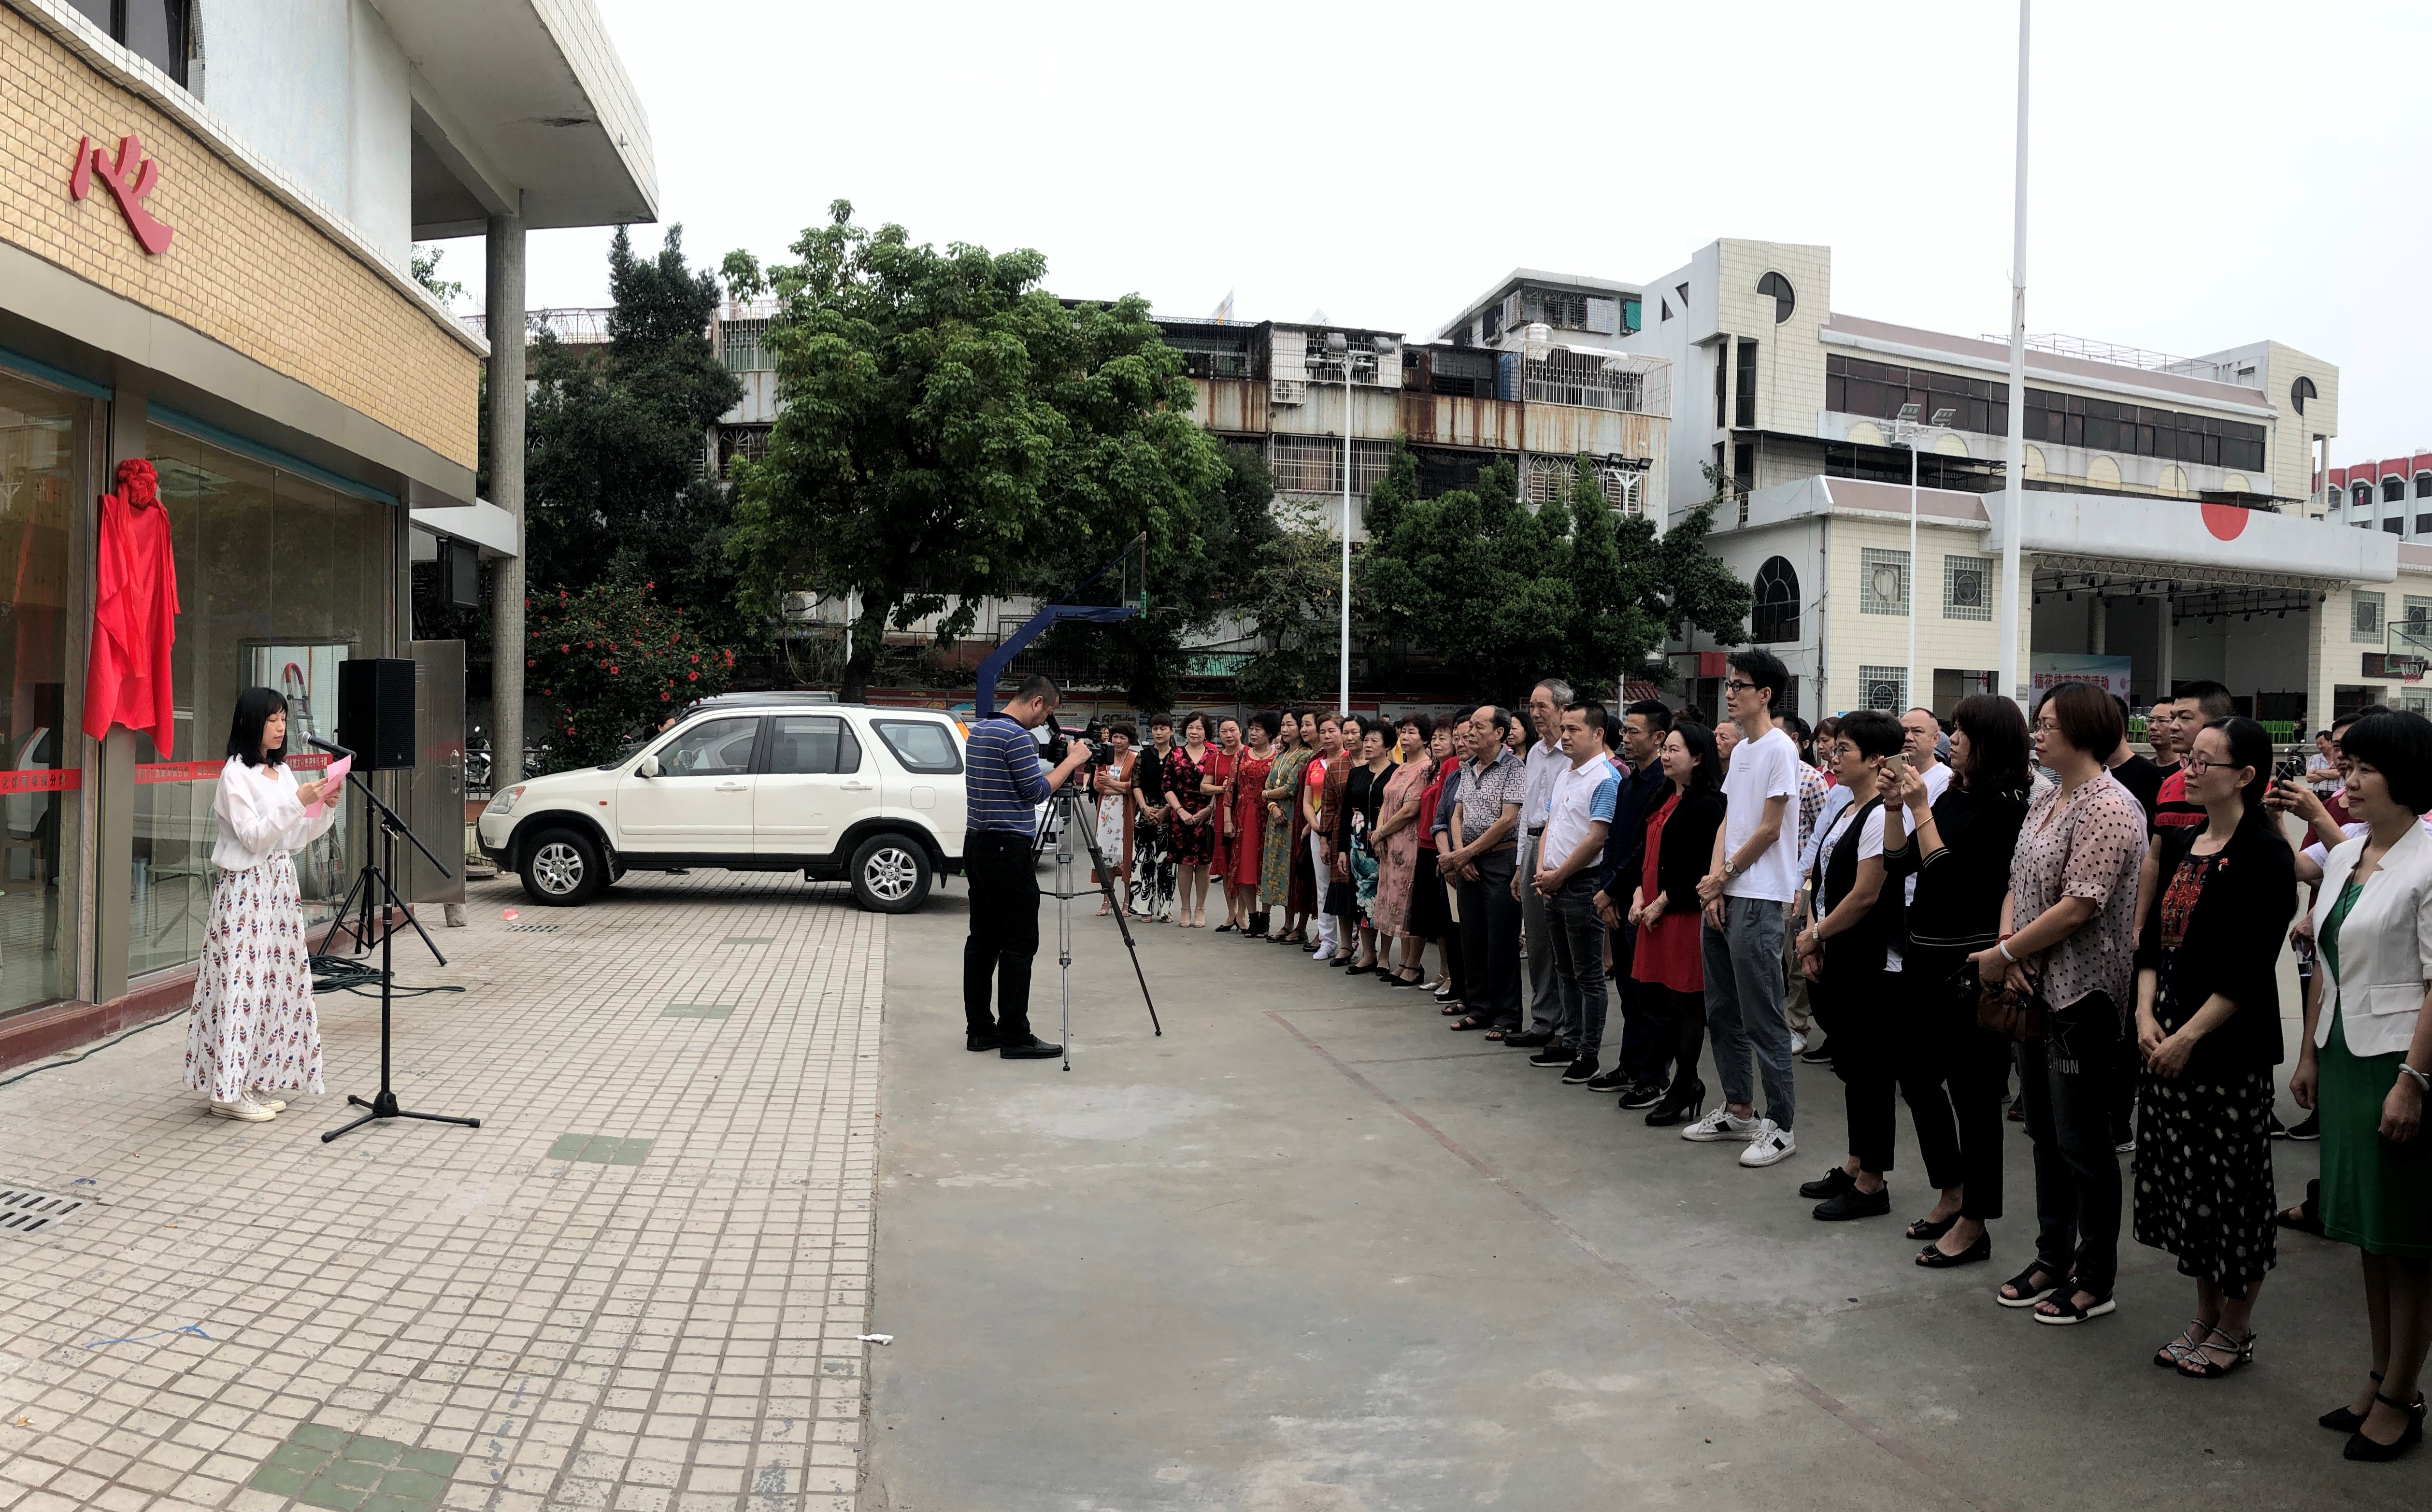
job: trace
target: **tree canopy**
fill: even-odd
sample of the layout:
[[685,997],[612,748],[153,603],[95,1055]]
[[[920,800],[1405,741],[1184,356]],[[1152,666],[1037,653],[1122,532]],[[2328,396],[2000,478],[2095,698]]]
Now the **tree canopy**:
[[[884,633],[937,614],[935,639],[951,642],[971,630],[984,598],[1069,588],[1076,563],[1092,570],[1145,531],[1151,581],[1169,582],[1202,551],[1200,501],[1223,487],[1218,445],[1192,422],[1193,391],[1137,297],[1068,305],[1042,288],[1045,258],[1028,249],[995,255],[977,245],[915,244],[902,226],[855,226],[849,202],[835,202],[828,224],[808,228],[790,249],[797,260],[767,270],[777,309],[767,334],[783,404],[765,461],[737,464],[732,558],[750,586],[767,595],[802,590],[861,597],[842,692],[861,697]],[[723,264],[731,286],[756,293],[764,277],[749,254],[735,253]]]
[[1468,673],[1475,694],[1506,699],[1535,679],[1557,674],[1581,687],[1608,687],[1645,664],[1647,656],[1685,622],[1734,640],[1748,605],[1748,590],[1701,548],[1712,506],[1692,510],[1658,539],[1651,520],[1613,511],[1588,459],[1579,459],[1562,498],[1534,510],[1519,499],[1515,468],[1500,458],[1482,468],[1473,485],[1422,499],[1414,460],[1398,443],[1364,512],[1371,544],[1361,555],[1356,598],[1376,631]]

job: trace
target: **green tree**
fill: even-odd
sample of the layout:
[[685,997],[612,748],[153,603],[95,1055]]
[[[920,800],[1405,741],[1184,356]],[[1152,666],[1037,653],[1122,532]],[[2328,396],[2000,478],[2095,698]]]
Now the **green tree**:
[[1644,516],[1618,516],[1606,500],[1596,468],[1581,457],[1561,499],[1535,510],[1519,500],[1515,469],[1501,459],[1482,468],[1473,486],[1422,499],[1413,461],[1397,443],[1385,478],[1372,493],[1365,514],[1372,544],[1360,556],[1359,601],[1366,606],[1376,629],[1469,674],[1473,692],[1508,700],[1535,679],[1557,674],[1578,685],[1608,688],[1660,647],[1668,630],[1690,623],[1732,639],[1748,608],[1748,591],[1700,547],[1709,512],[1693,512],[1662,539]]
[[[1752,604],[1752,590],[1705,548],[1715,510],[1733,494],[1733,485],[1722,469],[1709,462],[1702,464],[1711,496],[1682,514],[1655,543],[1656,570],[1651,606],[1667,636],[1685,637],[1692,629],[1702,630],[1721,645],[1738,645]],[[1638,522],[1651,536],[1652,525]]]
[[650,583],[597,582],[579,589],[534,593],[526,617],[530,643],[528,684],[549,709],[549,768],[558,770],[607,761],[628,743],[643,737],[691,699],[725,691],[735,670],[735,653],[702,637],[682,607],[666,604]]
[[416,244],[411,250],[411,272],[415,280],[444,304],[452,305],[464,296],[464,290],[461,281],[442,278],[438,276],[439,265],[445,255],[445,248]]
[[657,585],[658,594],[685,609],[700,631],[727,647],[757,644],[770,616],[745,611],[725,548],[732,512],[728,489],[705,470],[706,437],[713,422],[741,398],[741,384],[714,356],[705,334],[722,295],[715,276],[685,264],[680,226],[670,227],[655,257],[636,257],[626,229],[618,228],[609,252],[610,337],[604,354],[587,353],[543,335],[534,344],[526,479],[528,580],[535,594],[604,582]]
[[1340,542],[1318,505],[1295,500],[1275,505],[1275,530],[1258,547],[1239,598],[1239,617],[1255,630],[1258,652],[1237,675],[1237,691],[1245,701],[1258,704],[1331,703],[1337,681],[1340,618]]
[[[1046,260],[1030,249],[997,255],[963,243],[939,251],[891,224],[873,232],[853,223],[851,204],[840,200],[791,247],[797,261],[768,271],[778,307],[767,336],[784,402],[765,462],[739,467],[732,558],[762,596],[802,590],[861,596],[843,696],[862,697],[883,634],[935,613],[938,644],[963,637],[986,598],[1071,586],[1055,576],[1078,562],[1102,563],[1144,531],[1152,582],[1194,550],[1198,499],[1218,467],[1215,444],[1192,422],[1193,391],[1135,295],[1106,305],[1066,305],[1041,287]],[[731,284],[756,292],[760,272],[747,254],[725,260]]]

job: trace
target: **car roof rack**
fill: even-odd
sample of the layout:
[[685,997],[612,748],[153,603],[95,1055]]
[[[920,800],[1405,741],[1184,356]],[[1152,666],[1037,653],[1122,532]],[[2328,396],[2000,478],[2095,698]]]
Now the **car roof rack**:
[[686,710],[706,709],[765,704],[788,705],[838,705],[839,701],[833,693],[812,690],[787,690],[784,691],[731,692],[710,696],[695,700]]

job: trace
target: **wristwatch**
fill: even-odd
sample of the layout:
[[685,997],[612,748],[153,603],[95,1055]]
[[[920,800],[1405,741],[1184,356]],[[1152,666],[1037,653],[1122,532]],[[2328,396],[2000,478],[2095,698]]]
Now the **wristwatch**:
[[1739,874],[1739,869],[1733,860],[1727,858],[1723,865],[1722,874],[1727,881],[1733,879]]

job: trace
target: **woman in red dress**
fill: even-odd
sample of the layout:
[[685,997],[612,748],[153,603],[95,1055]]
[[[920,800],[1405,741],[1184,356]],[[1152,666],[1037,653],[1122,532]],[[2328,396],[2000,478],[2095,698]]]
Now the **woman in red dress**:
[[[1250,717],[1246,748],[1235,754],[1225,798],[1225,857],[1220,873],[1226,887],[1229,928],[1247,936],[1263,937],[1267,932],[1267,915],[1261,910],[1253,917],[1264,859],[1264,787],[1274,761],[1273,739],[1280,725],[1277,714],[1262,712]],[[1237,730],[1234,721],[1226,720],[1224,727]]]
[[1669,1087],[1645,1121],[1658,1128],[1697,1118],[1706,1089],[1697,1073],[1705,1029],[1700,905],[1695,889],[1711,864],[1714,837],[1725,813],[1713,735],[1704,726],[1676,723],[1662,748],[1661,760],[1671,789],[1647,822],[1641,869],[1628,916],[1638,929],[1630,973],[1642,996],[1668,1004],[1676,1065]]
[[1174,922],[1181,928],[1203,927],[1208,868],[1215,852],[1217,807],[1213,793],[1221,789],[1221,781],[1210,787],[1209,773],[1221,773],[1221,753],[1208,743],[1210,722],[1206,714],[1193,713],[1183,718],[1180,743],[1165,758],[1170,815],[1168,846],[1176,868]]

